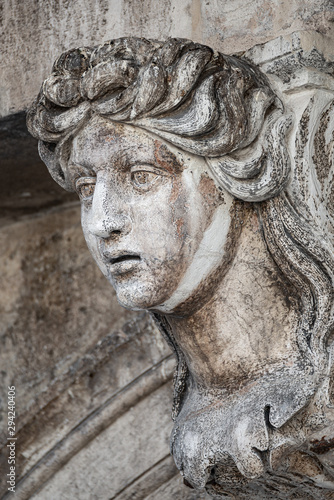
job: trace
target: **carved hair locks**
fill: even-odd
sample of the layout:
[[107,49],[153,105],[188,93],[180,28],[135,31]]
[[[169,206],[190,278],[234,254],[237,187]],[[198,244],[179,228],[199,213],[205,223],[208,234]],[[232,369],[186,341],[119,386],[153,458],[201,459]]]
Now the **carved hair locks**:
[[[291,124],[291,118],[282,114],[282,106],[270,87],[266,77],[254,66],[246,61],[218,53],[206,46],[183,39],[169,39],[166,43],[136,38],[122,38],[107,42],[95,48],[81,48],[68,51],[61,55],[53,65],[52,75],[43,83],[39,96],[29,111],[27,121],[30,132],[40,140],[39,151],[55,180],[66,189],[73,190],[71,175],[67,168],[69,145],[73,136],[90,115],[96,114],[117,122],[127,123],[151,131],[182,149],[207,158],[209,164],[222,186],[238,198],[248,201],[261,201],[276,195],[283,189],[289,175],[289,160],[285,145],[284,135]],[[240,158],[247,155],[247,162]]]

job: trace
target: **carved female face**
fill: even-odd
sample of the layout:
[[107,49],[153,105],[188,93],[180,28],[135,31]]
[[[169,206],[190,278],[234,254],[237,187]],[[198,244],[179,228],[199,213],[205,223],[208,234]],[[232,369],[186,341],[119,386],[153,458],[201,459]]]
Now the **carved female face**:
[[185,153],[160,139],[137,128],[116,124],[99,117],[94,117],[80,132],[74,140],[70,163],[75,171],[84,169],[86,173],[76,178],[76,188],[82,203],[82,224],[88,247],[103,273],[115,288],[119,302],[125,307],[133,309],[152,309],[169,313],[190,297],[204,279],[208,279],[222,261],[227,234],[230,226],[230,211],[233,201],[231,196],[218,190],[209,172],[204,158]]

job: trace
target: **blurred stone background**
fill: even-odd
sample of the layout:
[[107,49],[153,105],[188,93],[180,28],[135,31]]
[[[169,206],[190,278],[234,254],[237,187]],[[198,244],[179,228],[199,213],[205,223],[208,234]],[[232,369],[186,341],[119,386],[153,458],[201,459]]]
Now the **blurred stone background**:
[[93,45],[109,39],[127,35],[161,39],[171,36],[190,38],[226,53],[240,55],[257,45],[256,56],[261,63],[261,45],[276,39],[280,43],[298,31],[326,40],[333,31],[334,7],[332,0],[180,0],[1,0],[0,7],[0,273],[0,440],[2,448],[0,458],[0,496],[6,497],[7,446],[7,386],[16,386],[17,474],[16,499],[116,499],[199,500],[207,497],[184,486],[169,454],[169,436],[172,426],[171,418],[172,380],[174,361],[170,351],[146,314],[126,311],[118,305],[113,291],[89,256],[81,231],[79,204],[75,195],[63,191],[51,178],[38,156],[36,140],[29,136],[25,124],[25,110],[37,94],[42,81],[50,72],[53,60],[63,51],[76,46]]

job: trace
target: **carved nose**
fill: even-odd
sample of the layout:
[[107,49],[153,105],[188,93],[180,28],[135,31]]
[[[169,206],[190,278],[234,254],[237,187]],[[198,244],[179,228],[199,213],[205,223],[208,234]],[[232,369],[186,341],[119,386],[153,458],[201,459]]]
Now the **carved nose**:
[[89,231],[96,236],[105,239],[112,237],[116,237],[122,234],[126,234],[130,232],[131,228],[131,223],[128,217],[122,214],[112,214],[112,215],[101,217],[102,218],[94,216],[91,220],[89,224]]
[[98,237],[106,239],[112,237],[116,237],[122,234],[128,234],[131,230],[132,227],[130,219],[126,212],[126,206],[113,192],[112,196],[103,185],[100,189],[97,183],[94,195],[88,223],[88,228],[90,233]]

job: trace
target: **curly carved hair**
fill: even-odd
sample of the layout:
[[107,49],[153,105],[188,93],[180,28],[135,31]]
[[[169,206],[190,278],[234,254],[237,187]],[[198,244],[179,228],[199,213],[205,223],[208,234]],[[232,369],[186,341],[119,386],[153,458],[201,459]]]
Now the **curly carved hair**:
[[[283,187],[288,177],[289,167],[284,140],[285,133],[290,124],[290,118],[282,115],[281,107],[265,76],[254,66],[247,61],[224,55],[206,46],[183,39],[173,38],[163,42],[132,37],[112,40],[94,48],[83,47],[65,52],[54,63],[51,76],[44,81],[40,93],[28,112],[27,122],[30,132],[39,139],[40,154],[55,180],[66,189],[72,190],[71,175],[67,170],[67,161],[72,137],[91,115],[96,114],[116,122],[128,123],[150,131],[189,152],[207,157],[211,168],[223,186],[239,198],[250,201],[259,201],[276,195]],[[247,154],[249,161],[240,167],[239,153],[252,144],[251,150]]]

